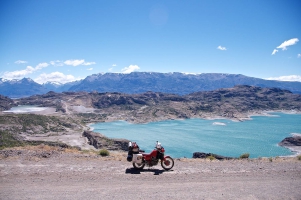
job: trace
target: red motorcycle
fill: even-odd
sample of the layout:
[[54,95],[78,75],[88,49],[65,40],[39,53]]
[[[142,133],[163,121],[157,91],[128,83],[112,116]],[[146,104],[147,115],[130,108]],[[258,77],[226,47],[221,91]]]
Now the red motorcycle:
[[133,163],[133,167],[136,169],[142,170],[145,166],[146,165],[150,167],[157,165],[159,163],[159,159],[161,161],[161,165],[163,169],[168,170],[172,169],[174,165],[174,160],[169,156],[164,156],[165,149],[160,145],[162,144],[157,141],[155,148],[151,153],[146,153],[142,150],[139,149],[139,147],[136,142],[129,142],[129,148],[127,160]]

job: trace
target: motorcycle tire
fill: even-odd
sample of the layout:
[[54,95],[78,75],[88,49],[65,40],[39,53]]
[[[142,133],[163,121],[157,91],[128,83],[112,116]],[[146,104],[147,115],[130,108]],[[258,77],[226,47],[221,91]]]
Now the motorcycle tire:
[[145,164],[141,164],[133,163],[133,167],[136,169],[141,170],[145,167]]
[[162,168],[168,171],[169,170],[173,168],[174,164],[174,160],[170,157],[166,158],[165,157],[165,161],[163,160],[161,160],[161,164]]

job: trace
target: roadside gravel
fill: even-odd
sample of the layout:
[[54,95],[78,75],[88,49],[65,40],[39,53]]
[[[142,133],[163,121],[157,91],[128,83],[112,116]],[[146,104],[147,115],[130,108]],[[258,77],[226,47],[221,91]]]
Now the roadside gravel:
[[164,171],[159,165],[139,171],[133,169],[131,164],[125,160],[125,153],[112,152],[110,157],[101,157],[95,154],[66,151],[58,149],[32,149],[4,150],[0,151],[0,199],[276,199],[301,199],[301,162],[295,158],[274,158],[272,162],[268,159],[234,160],[216,161],[193,159],[175,159],[175,167],[170,171]]

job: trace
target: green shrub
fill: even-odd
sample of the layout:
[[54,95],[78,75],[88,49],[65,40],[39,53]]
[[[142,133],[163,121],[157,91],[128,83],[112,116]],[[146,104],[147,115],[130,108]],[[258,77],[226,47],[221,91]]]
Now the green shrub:
[[213,156],[211,155],[206,157],[206,158],[210,159],[211,161],[217,159]]
[[0,131],[0,150],[6,148],[21,146],[24,146],[24,142],[17,140],[14,136],[14,135],[7,131]]
[[109,156],[109,151],[105,149],[102,149],[99,151],[99,155],[104,156]]
[[241,157],[238,158],[242,159],[246,159],[249,158],[250,154],[249,153],[245,153],[239,156]]
[[270,156],[269,161],[272,162],[273,160],[272,156],[271,158]]
[[298,158],[297,159],[301,161],[301,155],[300,155],[296,157]]

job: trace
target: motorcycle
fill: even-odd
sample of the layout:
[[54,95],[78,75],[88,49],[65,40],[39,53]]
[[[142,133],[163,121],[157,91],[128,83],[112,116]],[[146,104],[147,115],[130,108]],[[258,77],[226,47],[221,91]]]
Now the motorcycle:
[[169,170],[173,168],[174,164],[174,160],[169,156],[164,156],[165,149],[160,145],[162,144],[157,141],[155,148],[151,153],[145,153],[145,151],[141,150],[140,149],[136,142],[129,142],[129,149],[128,154],[127,161],[132,162],[134,168],[140,170],[142,170],[145,166],[146,164],[149,168],[158,164],[160,159],[162,168],[166,170]]

